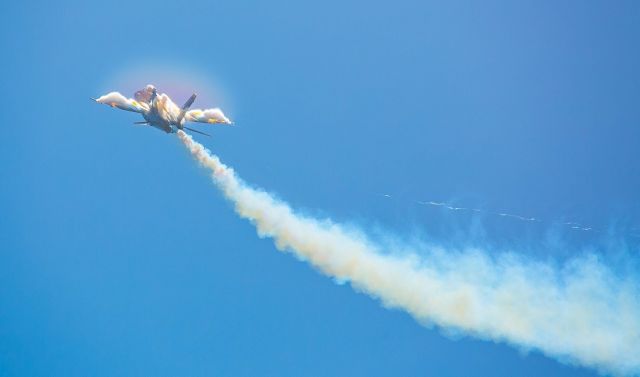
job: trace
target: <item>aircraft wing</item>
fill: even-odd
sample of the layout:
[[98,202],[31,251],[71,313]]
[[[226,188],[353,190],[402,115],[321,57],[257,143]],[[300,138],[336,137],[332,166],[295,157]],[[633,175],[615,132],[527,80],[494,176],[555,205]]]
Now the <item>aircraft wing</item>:
[[146,113],[149,109],[149,105],[143,102],[139,102],[133,99],[127,98],[121,94],[117,92],[111,92],[96,99],[95,100],[96,102],[108,105],[112,107],[116,107],[123,110],[141,113]]
[[219,108],[214,108],[212,109],[207,109],[203,110],[199,109],[190,110],[186,112],[184,117],[186,121],[203,123],[218,124],[233,124],[223,113]]

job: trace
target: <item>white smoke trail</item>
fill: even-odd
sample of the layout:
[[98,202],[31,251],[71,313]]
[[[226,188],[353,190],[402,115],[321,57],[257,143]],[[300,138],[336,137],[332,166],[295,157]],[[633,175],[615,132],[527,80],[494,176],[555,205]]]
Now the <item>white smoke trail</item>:
[[291,252],[311,264],[323,273],[341,281],[349,281],[354,288],[379,299],[387,307],[404,309],[422,323],[439,325],[445,329],[496,341],[504,341],[525,349],[537,349],[560,360],[595,368],[604,373],[628,375],[640,372],[640,291],[636,280],[618,278],[594,258],[573,261],[559,270],[548,265],[522,260],[510,254],[496,259],[479,250],[457,253],[432,248],[417,255],[383,254],[379,247],[364,237],[328,220],[316,220],[296,213],[287,205],[265,192],[249,187],[236,176],[234,171],[185,133],[179,130],[178,136],[197,161],[212,172],[214,182],[234,205],[238,214],[256,225],[259,236],[273,238],[278,249]]

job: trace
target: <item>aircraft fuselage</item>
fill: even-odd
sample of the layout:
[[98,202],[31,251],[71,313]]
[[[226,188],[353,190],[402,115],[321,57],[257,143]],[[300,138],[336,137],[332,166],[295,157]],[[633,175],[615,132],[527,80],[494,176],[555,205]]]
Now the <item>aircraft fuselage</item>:
[[144,118],[148,123],[152,127],[159,129],[168,133],[172,133],[178,131],[172,127],[170,121],[165,118],[160,114],[154,100],[151,104],[150,108],[148,112],[142,114]]
[[142,113],[143,116],[150,126],[161,130],[167,133],[175,133],[179,129],[181,129],[182,124],[178,124],[176,120],[165,110],[161,109],[157,94],[155,88],[149,103],[149,111]]

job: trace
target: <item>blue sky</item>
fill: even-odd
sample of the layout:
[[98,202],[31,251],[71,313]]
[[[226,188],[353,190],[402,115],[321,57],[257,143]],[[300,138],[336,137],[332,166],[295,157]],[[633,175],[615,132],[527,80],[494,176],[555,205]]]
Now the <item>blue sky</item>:
[[[257,238],[251,225],[236,215],[173,135],[130,125],[140,117],[90,103],[89,97],[148,84],[131,78],[133,71],[192,77],[200,94],[196,106],[221,106],[238,127],[211,129],[213,139],[198,138],[250,183],[270,191],[308,213],[356,224],[368,230],[384,229],[400,238],[423,237],[445,245],[489,245],[494,251],[513,250],[539,260],[560,262],[591,249],[617,269],[638,272],[638,239],[632,236],[640,226],[639,112],[640,6],[637,2],[450,2],[446,5],[415,1],[375,2],[190,2],[186,5],[137,2],[3,4],[0,16],[3,76],[3,143],[0,159],[0,376],[220,375],[225,376],[557,375],[588,376],[597,373],[493,342],[443,336],[438,329],[422,327],[402,311],[383,309],[379,303],[323,276],[295,258],[277,251],[269,240]],[[435,200],[546,219],[536,225],[492,216],[461,215],[415,204],[416,200]],[[578,233],[560,225],[567,220],[588,224],[599,231]],[[189,93],[170,93],[180,104]]]

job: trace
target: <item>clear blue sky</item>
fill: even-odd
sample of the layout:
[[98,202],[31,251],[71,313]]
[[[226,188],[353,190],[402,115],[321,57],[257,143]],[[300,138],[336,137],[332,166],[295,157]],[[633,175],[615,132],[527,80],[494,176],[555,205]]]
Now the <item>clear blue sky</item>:
[[[542,260],[562,260],[592,249],[615,266],[638,260],[638,239],[631,236],[640,226],[640,105],[640,4],[636,1],[449,2],[445,5],[421,1],[365,2],[324,1],[194,2],[5,2],[0,8],[2,60],[0,183],[0,376],[426,376],[484,376],[597,375],[591,370],[562,364],[535,352],[526,354],[502,344],[445,336],[437,329],[422,327],[402,311],[384,309],[375,301],[325,277],[256,236],[251,224],[239,219],[173,135],[130,125],[140,116],[92,104],[88,97],[147,84],[123,79],[134,68],[158,73],[167,67],[206,79],[196,106],[221,106],[238,127],[212,129],[213,139],[199,138],[250,183],[276,193],[298,209],[409,238],[417,235],[450,245],[481,244],[495,250],[514,250]],[[437,200],[543,218],[544,224],[530,224],[511,219],[456,214],[415,204],[415,200]],[[576,220],[601,230],[577,234],[559,223]],[[181,103],[187,95],[159,87]]]

